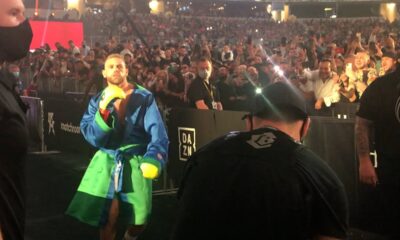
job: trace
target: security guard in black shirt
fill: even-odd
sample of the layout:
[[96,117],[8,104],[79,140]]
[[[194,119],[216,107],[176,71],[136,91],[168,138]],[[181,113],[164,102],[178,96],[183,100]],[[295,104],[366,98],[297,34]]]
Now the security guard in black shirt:
[[[3,68],[0,72],[0,240],[20,240],[24,239],[25,208],[25,162],[28,146],[28,132],[25,117],[26,106],[14,90],[15,79]],[[27,55],[32,38],[32,31],[29,22],[24,15],[25,8],[22,0],[0,0],[0,65],[6,62],[13,62]]]
[[178,194],[180,200],[177,219],[172,236],[172,240],[201,239],[269,239],[273,240],[302,239],[345,239],[348,226],[348,206],[343,185],[333,171],[318,157],[308,149],[300,144],[300,140],[304,137],[310,124],[304,99],[288,84],[280,82],[268,86],[255,100],[253,113],[245,116],[250,132],[233,132],[213,141],[199,150],[189,159]]

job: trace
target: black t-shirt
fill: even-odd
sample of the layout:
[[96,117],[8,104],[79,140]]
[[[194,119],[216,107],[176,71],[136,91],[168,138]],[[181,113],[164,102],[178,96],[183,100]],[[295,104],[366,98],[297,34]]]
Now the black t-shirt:
[[191,84],[188,90],[188,97],[190,102],[190,106],[196,108],[196,102],[200,100],[204,100],[205,104],[207,105],[209,109],[213,109],[212,101],[219,102],[219,97],[218,92],[214,85],[210,83],[206,83],[204,80],[197,77]]
[[224,110],[234,110],[234,106],[235,100],[230,98],[236,97],[234,87],[228,84],[221,80],[221,81],[217,83],[217,87],[218,91],[220,94],[221,103],[222,103]]
[[186,171],[178,193],[180,201],[176,225],[173,231],[173,240],[194,239],[271,239],[278,240],[297,239],[310,239],[317,234],[345,239],[348,225],[348,205],[343,185],[332,170],[320,159],[308,149],[296,143],[287,135],[279,131],[269,128],[264,128],[244,133],[231,133],[214,141],[196,152],[188,161]]
[[12,87],[13,82],[10,78],[0,72],[0,227],[5,239],[10,240],[18,240],[23,239],[24,234],[25,204],[25,161],[28,145],[28,133],[25,120],[24,106],[21,99],[13,92]]
[[[373,121],[375,132],[375,148],[378,154],[387,158],[392,158],[400,159],[400,118],[399,113],[400,109],[400,68],[395,71],[375,80],[364,92],[360,100],[360,104],[357,116]],[[400,165],[400,161],[398,161],[399,167]]]

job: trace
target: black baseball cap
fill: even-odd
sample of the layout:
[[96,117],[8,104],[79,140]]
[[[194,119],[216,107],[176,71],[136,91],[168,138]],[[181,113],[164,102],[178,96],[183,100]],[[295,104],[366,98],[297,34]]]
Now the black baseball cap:
[[272,114],[278,114],[284,111],[294,113],[300,119],[306,119],[309,115],[304,97],[296,87],[288,83],[282,82],[278,82],[269,85],[263,89],[261,93],[256,95],[252,108],[251,115],[263,118]]
[[382,56],[382,58],[384,57],[388,57],[393,59],[396,60],[397,58],[396,53],[393,51],[387,50],[386,52],[385,50]]

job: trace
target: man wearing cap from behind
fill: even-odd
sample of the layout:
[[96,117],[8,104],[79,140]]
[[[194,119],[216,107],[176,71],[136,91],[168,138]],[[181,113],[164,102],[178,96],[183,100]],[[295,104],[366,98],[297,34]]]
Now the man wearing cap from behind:
[[172,236],[172,240],[191,239],[271,239],[277,240],[298,239],[342,239],[346,237],[348,225],[348,206],[343,185],[330,167],[300,142],[307,132],[310,124],[305,102],[299,93],[286,83],[278,82],[267,87],[256,97],[252,113],[245,116],[249,132],[232,132],[213,141],[196,152],[188,161],[178,194],[180,200],[177,218]]

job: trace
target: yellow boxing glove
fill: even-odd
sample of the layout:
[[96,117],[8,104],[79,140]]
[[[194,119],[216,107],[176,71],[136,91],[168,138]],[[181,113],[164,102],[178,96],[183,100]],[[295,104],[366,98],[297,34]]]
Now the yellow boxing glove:
[[115,85],[111,85],[110,83],[103,91],[102,98],[99,104],[100,109],[101,109],[105,110],[112,100],[117,98],[124,99],[126,98],[126,94],[125,93],[122,89]]
[[159,173],[159,171],[158,167],[153,164],[149,163],[142,163],[140,166],[141,171],[142,169],[142,173],[144,178],[153,179],[157,177]]

